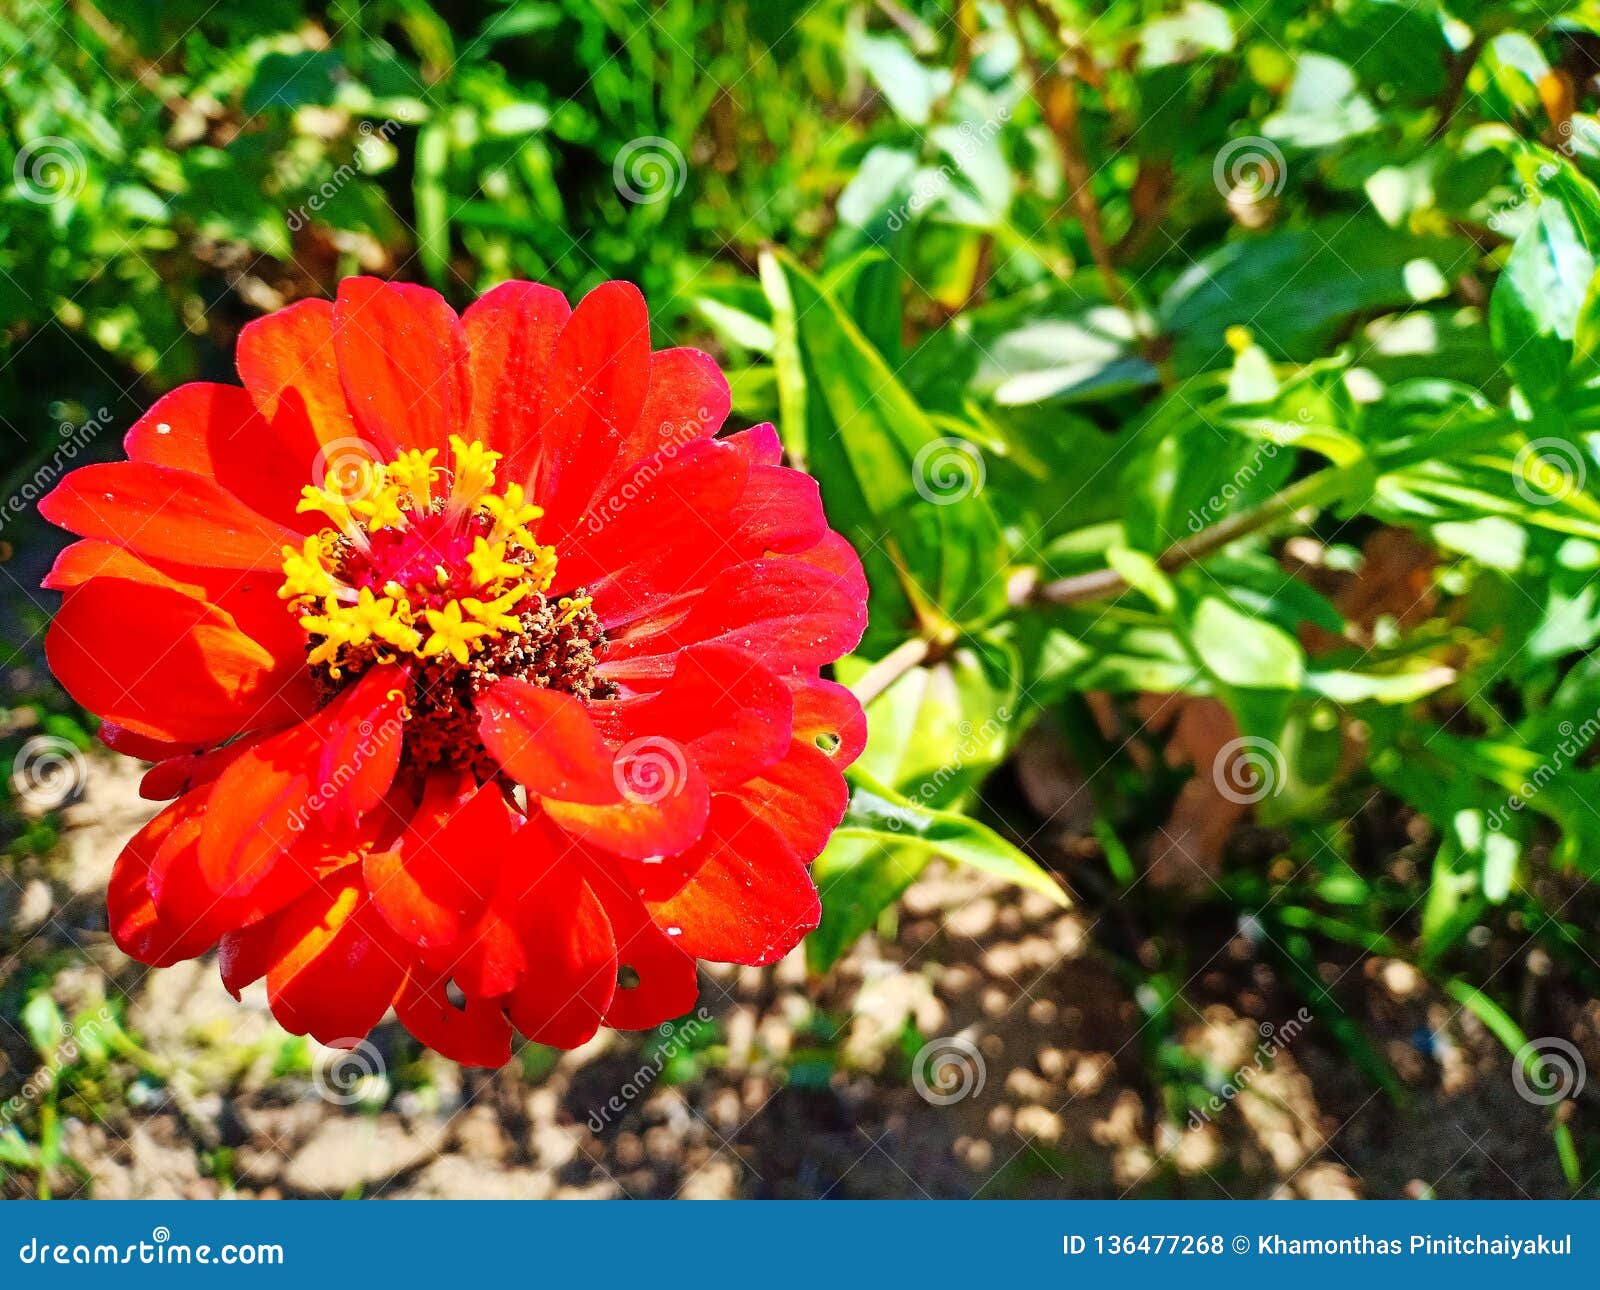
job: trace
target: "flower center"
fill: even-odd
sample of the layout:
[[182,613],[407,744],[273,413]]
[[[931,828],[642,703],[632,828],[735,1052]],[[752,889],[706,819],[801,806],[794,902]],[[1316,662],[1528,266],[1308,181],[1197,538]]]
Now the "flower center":
[[500,677],[512,676],[588,697],[609,689],[592,674],[605,636],[582,589],[553,599],[548,595],[557,569],[555,551],[537,541],[529,527],[543,515],[516,482],[496,487],[497,452],[451,436],[452,469],[435,466],[436,450],[409,450],[387,464],[361,457],[330,462],[325,482],[305,487],[298,510],[323,514],[332,526],[283,551],[284,581],[279,591],[308,635],[307,663],[330,695],[372,665],[405,661],[413,681],[407,732],[409,750],[422,761],[474,762],[472,699]]

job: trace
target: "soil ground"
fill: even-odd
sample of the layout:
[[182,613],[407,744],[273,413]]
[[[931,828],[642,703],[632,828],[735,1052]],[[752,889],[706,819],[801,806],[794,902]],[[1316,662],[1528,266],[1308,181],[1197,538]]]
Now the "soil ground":
[[[339,1054],[287,1038],[269,1017],[259,986],[235,1004],[207,961],[152,972],[120,955],[105,932],[102,895],[111,858],[151,809],[136,797],[136,766],[95,759],[84,799],[71,807],[58,853],[9,869],[0,885],[0,999],[42,979],[63,1008],[125,997],[127,1026],[160,1076],[133,1079],[124,1060],[91,1080],[62,1079],[63,1151],[79,1167],[54,1170],[54,1194],[111,1197],[307,1196],[460,1197],[1402,1197],[1566,1196],[1546,1110],[1516,1095],[1504,1049],[1402,963],[1368,958],[1326,968],[1361,1000],[1365,1030],[1404,1082],[1398,1098],[1376,1090],[1320,1021],[1278,990],[1247,934],[1191,930],[1192,1006],[1173,1030],[1180,1051],[1229,1076],[1215,1113],[1186,1123],[1151,1077],[1155,1051],[1145,1010],[1095,945],[1093,918],[949,869],[930,870],[905,895],[889,935],[865,938],[823,979],[809,979],[798,954],[769,969],[706,969],[699,1014],[647,1035],[603,1035],[571,1054],[529,1047],[500,1072],[467,1071],[417,1050],[391,1021],[378,1029],[353,1082]],[[0,1026],[0,1095],[23,1088],[39,1061],[17,1029]],[[16,1171],[5,1191],[31,1196],[37,1180]],[[1578,1030],[1593,1032],[1594,1004],[1578,1002]]]

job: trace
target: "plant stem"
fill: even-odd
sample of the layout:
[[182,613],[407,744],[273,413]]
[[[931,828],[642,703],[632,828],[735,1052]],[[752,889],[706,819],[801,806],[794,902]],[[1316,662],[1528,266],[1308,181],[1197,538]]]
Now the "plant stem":
[[1048,75],[1029,44],[1018,0],[1006,0],[1005,6],[1031,82],[1030,91],[1040,109],[1057,150],[1062,169],[1088,250],[1101,278],[1109,300],[1120,307],[1126,303],[1126,292],[1118,275],[1097,202],[1091,188],[1093,176],[1086,154],[1079,125],[1079,103],[1076,77],[1055,69]]
[[905,641],[870,667],[850,688],[864,707],[895,683],[900,677],[928,659],[933,643],[926,637],[916,636]]
[[[1314,473],[1287,487],[1260,505],[1232,516],[1166,548],[1155,561],[1165,572],[1172,572],[1205,556],[1306,506],[1323,503],[1338,492],[1344,481],[1344,471],[1336,467]],[[1026,598],[1031,602],[1058,605],[1083,603],[1118,595],[1129,585],[1114,569],[1105,568],[1035,586]]]
[[[1154,558],[1158,566],[1169,573],[1192,563],[1304,507],[1325,502],[1327,496],[1337,495],[1345,473],[1335,466],[1301,480],[1247,511],[1242,511],[1175,543]],[[1080,573],[1035,587],[1026,599],[1047,605],[1081,605],[1088,600],[1103,600],[1126,591],[1128,584],[1114,568],[1099,568],[1091,573]]]
[[1485,34],[1475,33],[1471,42],[1450,61],[1446,86],[1440,102],[1439,116],[1429,135],[1429,143],[1436,142],[1445,135],[1459,107],[1468,77],[1486,43]]
[[[1263,528],[1305,507],[1325,504],[1343,489],[1347,473],[1343,468],[1329,467],[1293,483],[1260,505],[1230,517],[1162,551],[1156,562],[1167,573],[1199,560],[1238,539]],[[1128,589],[1128,583],[1110,567],[1041,584],[1024,578],[1014,581],[1011,600],[1014,607],[1079,604],[1112,597]],[[928,661],[936,643],[923,635],[906,640],[874,664],[850,688],[864,707],[912,670]]]

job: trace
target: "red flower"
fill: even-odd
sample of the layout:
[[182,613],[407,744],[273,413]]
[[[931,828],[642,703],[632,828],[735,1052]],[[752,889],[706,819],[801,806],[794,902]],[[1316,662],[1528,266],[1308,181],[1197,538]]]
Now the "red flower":
[[826,524],[814,480],[784,466],[770,425],[716,439],[731,399],[714,361],[693,349],[650,350],[645,302],[630,284],[605,283],[572,308],[557,291],[520,281],[495,288],[458,318],[433,291],[351,278],[333,302],[304,301],[245,327],[237,351],[244,387],[191,383],[162,398],[126,436],[127,461],[78,468],[40,505],[44,516],[84,538],[65,550],[46,581],[65,595],[46,647],[55,675],[104,725],[108,746],[157,763],[143,781],[146,797],[175,799],[119,856],[108,893],[112,934],[126,953],[158,967],[219,947],[223,980],[234,993],[261,976],[281,1024],[329,1043],[353,1045],[393,1006],[417,1039],[460,1061],[495,1066],[508,1059],[512,1027],[539,1043],[573,1047],[604,1025],[639,1029],[686,1012],[696,999],[696,958],[757,965],[780,957],[817,923],[819,906],[807,869],[845,809],[843,770],[866,736],[859,704],[818,670],[854,647],[864,627],[865,584],[857,556]]

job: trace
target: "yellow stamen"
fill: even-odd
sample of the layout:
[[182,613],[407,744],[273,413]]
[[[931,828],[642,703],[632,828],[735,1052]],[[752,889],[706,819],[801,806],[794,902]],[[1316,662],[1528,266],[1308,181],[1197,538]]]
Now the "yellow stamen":
[[426,510],[432,502],[431,484],[433,479],[440,471],[431,465],[439,450],[430,448],[426,450],[408,450],[386,468],[387,479],[399,489],[401,496],[411,510],[418,512]]
[[479,536],[474,542],[473,550],[467,557],[468,566],[478,585],[487,587],[502,579],[517,580],[524,576],[524,567],[506,560],[506,542],[491,543]]
[[453,460],[453,479],[450,502],[454,509],[471,509],[489,494],[495,483],[495,465],[502,455],[477,442],[468,443],[455,434],[449,439]]
[[485,495],[481,501],[482,507],[494,522],[490,537],[493,542],[511,541],[523,546],[534,547],[537,543],[527,526],[543,516],[542,508],[526,502],[523,487],[514,483],[507,486],[501,495]]
[[[522,631],[521,606],[552,585],[557,561],[553,548],[538,544],[529,526],[544,514],[516,483],[494,492],[497,452],[452,436],[453,471],[445,515],[459,525],[473,524],[471,549],[461,562],[437,563],[418,582],[405,584],[391,577],[381,587],[349,585],[359,580],[360,556],[348,571],[351,549],[371,555],[375,533],[411,529],[419,516],[439,513],[435,492],[437,450],[408,450],[388,464],[362,462],[358,471],[331,473],[323,486],[306,487],[298,509],[324,515],[344,537],[327,530],[305,539],[300,549],[284,546],[282,596],[298,614],[300,624],[313,638],[307,661],[339,678],[342,668],[408,655],[424,659],[446,656],[465,665],[487,640]],[[588,605],[586,600],[560,602],[568,623]]]
[[306,536],[300,552],[289,546],[283,548],[284,583],[277,594],[283,599],[320,598],[332,595],[335,587],[334,579],[325,562],[326,554],[322,538],[317,535]]
[[474,597],[468,597],[459,602],[472,620],[497,631],[516,632],[521,626],[519,619],[509,611],[533,591],[528,585],[522,583],[493,600],[486,602]]
[[563,626],[571,624],[577,617],[591,606],[593,597],[583,596],[581,597],[563,597],[558,601],[557,607],[561,612],[560,622]]
[[422,646],[420,657],[427,658],[447,652],[458,662],[464,664],[468,661],[471,649],[475,647],[481,638],[491,634],[493,629],[483,624],[464,620],[461,601],[450,601],[443,610],[428,609],[424,611],[426,620],[433,633]]
[[302,490],[302,496],[296,507],[297,513],[320,513],[330,520],[337,529],[349,533],[354,526],[350,508],[342,496],[332,490],[306,485]]

